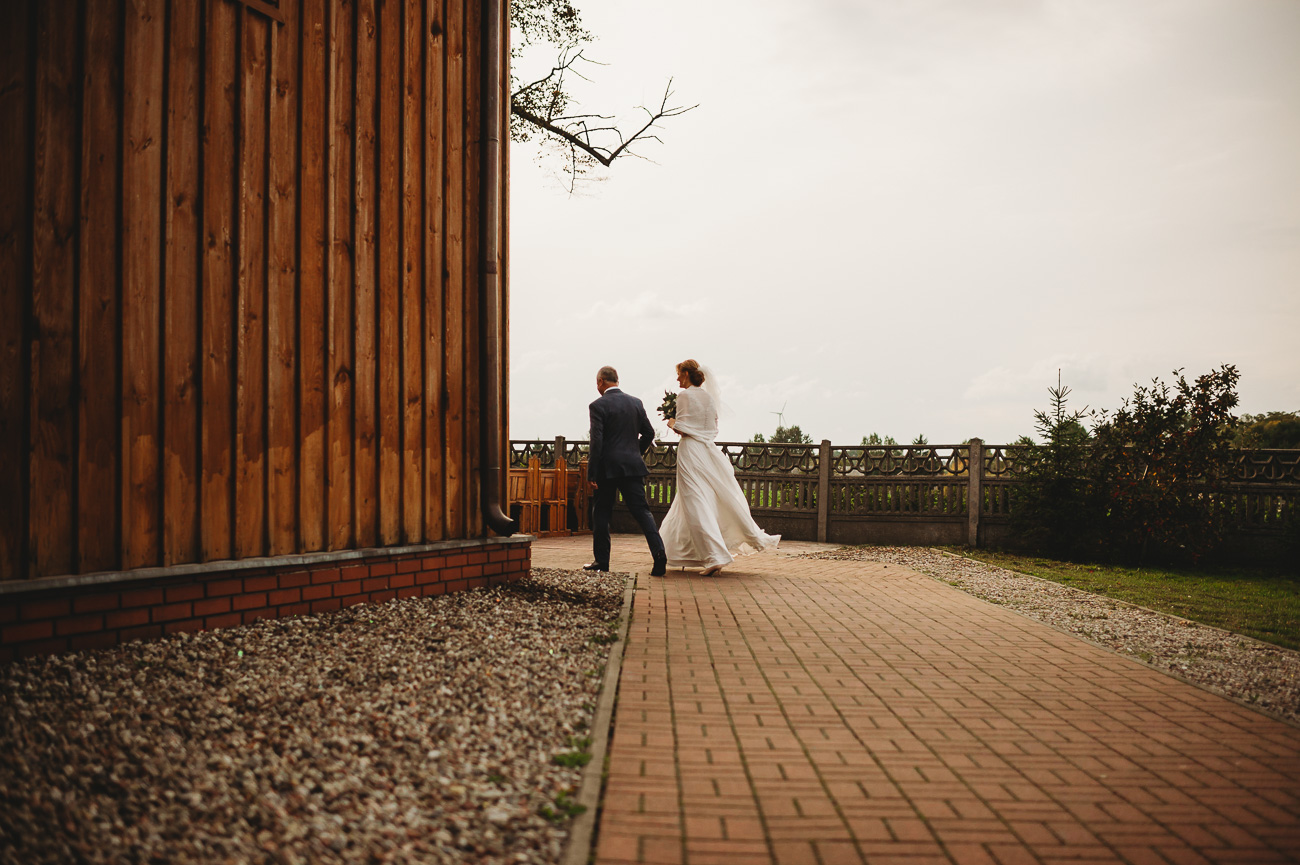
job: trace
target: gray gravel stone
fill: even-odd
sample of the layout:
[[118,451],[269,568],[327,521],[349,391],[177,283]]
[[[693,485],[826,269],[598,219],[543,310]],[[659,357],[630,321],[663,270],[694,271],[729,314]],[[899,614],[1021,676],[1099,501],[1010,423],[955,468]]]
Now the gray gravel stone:
[[538,569],[518,584],[424,599],[410,599],[51,658],[0,666],[0,863],[216,863],[557,862],[563,852],[569,815],[563,805],[579,784],[579,770],[553,763],[554,753],[581,749],[600,688],[601,674],[621,608],[625,576]]

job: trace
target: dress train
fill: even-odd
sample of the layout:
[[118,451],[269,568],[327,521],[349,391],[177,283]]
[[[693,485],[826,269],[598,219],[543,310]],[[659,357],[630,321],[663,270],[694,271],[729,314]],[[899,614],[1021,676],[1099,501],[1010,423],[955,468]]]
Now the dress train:
[[660,528],[670,568],[709,568],[730,564],[737,555],[746,555],[778,547],[780,536],[766,533],[753,521],[748,502],[735,477],[731,463],[713,442],[717,427],[716,413],[708,393],[692,387],[678,395],[678,418],[674,426],[683,435],[677,449],[677,481],[668,513]]

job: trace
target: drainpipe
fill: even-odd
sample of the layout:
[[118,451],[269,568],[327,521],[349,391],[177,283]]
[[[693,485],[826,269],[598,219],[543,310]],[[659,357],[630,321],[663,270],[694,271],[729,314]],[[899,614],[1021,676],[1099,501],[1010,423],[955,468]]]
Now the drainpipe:
[[503,313],[501,226],[503,190],[502,166],[504,161],[503,140],[505,109],[503,102],[503,67],[505,60],[505,20],[506,0],[484,0],[484,10],[486,79],[484,104],[483,207],[484,220],[482,273],[483,345],[481,397],[484,408],[483,451],[485,458],[482,480],[483,515],[489,527],[499,535],[508,536],[518,530],[518,522],[510,518],[503,509],[505,443],[503,437],[505,410],[505,323]]

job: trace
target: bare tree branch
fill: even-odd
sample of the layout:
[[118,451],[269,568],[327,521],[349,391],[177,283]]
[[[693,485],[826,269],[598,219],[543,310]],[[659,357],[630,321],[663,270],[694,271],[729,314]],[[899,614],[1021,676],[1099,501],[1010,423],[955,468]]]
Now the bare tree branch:
[[[556,89],[562,89],[562,79],[565,72],[571,70],[576,62],[581,60],[598,65],[603,65],[584,57],[581,49],[572,54],[568,53],[576,46],[564,46],[556,66],[554,66],[546,76],[516,90],[512,94],[512,99],[518,98],[530,91],[552,80],[557,79]],[[575,70],[574,73],[585,80],[590,80]]]
[[[670,106],[672,79],[656,111],[642,106],[647,121],[631,135],[624,134],[612,116],[571,111],[575,104],[568,75],[587,81],[584,64],[603,65],[586,57],[582,49],[594,39],[582,24],[580,13],[572,0],[511,0],[512,30],[518,36],[511,44],[511,109],[516,121],[510,124],[510,139],[515,142],[529,141],[539,131],[545,143],[558,150],[563,159],[563,173],[567,175],[569,191],[573,193],[578,179],[599,164],[608,168],[615,159],[628,155],[646,158],[632,149],[635,144],[651,141],[662,142],[654,131],[663,120],[683,114],[699,106]],[[530,46],[552,45],[559,52],[549,72],[525,84],[514,74]]]
[[[641,105],[648,118],[645,124],[630,137],[625,137],[616,126],[589,127],[585,121],[590,118],[609,120],[607,116],[588,114],[545,118],[522,104],[524,100],[512,99],[512,114],[567,143],[573,150],[580,151],[606,167],[622,154],[636,155],[627,149],[637,141],[662,140],[650,132],[660,120],[683,115],[699,105],[669,107],[668,102],[672,95],[672,79],[670,79],[658,110],[653,112]],[[560,75],[582,56],[580,52],[556,66],[548,76],[515,92],[516,97]],[[610,131],[618,137],[619,145],[612,148],[594,143],[593,134]]]

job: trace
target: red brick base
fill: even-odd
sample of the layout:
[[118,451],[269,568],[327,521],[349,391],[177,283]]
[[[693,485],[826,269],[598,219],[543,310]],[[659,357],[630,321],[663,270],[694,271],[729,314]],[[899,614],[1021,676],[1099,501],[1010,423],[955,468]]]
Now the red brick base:
[[361,603],[376,603],[398,598],[435,595],[518,580],[530,572],[531,543],[518,541],[505,543],[456,543],[413,552],[346,557],[324,556],[319,564],[306,557],[294,557],[293,564],[231,563],[230,570],[175,568],[177,572],[133,580],[128,572],[121,579],[44,588],[40,579],[0,595],[0,663],[23,657],[106,647],[133,640],[246,624],[257,620],[331,611]]

